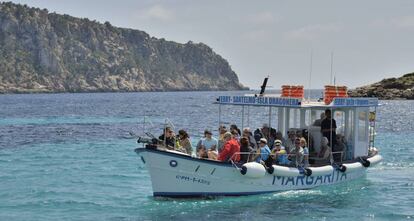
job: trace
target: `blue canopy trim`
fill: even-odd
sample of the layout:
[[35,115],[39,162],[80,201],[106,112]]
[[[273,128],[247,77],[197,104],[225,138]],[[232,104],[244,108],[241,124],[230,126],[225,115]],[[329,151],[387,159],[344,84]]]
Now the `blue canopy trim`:
[[272,97],[250,96],[220,96],[217,100],[216,104],[235,105],[263,106],[284,107],[309,108],[316,107],[314,108],[329,107],[339,107],[337,108],[346,107],[372,107],[380,105],[377,98],[353,98],[345,97],[347,98],[340,97],[334,98],[332,102],[328,105],[321,103],[315,103],[311,105],[307,104],[302,107],[302,100],[298,98],[282,97]]
[[241,96],[219,96],[216,103],[220,104],[241,105],[263,106],[269,106],[290,107],[300,107],[301,105],[301,100],[297,98],[275,97],[269,97]]
[[332,106],[337,107],[361,107],[378,106],[378,99],[376,98],[334,98],[334,99],[331,104]]

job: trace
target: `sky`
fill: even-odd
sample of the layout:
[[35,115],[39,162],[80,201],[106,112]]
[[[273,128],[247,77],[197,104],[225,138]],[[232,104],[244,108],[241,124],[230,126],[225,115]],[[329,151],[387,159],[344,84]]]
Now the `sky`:
[[406,73],[414,72],[414,1],[408,0],[391,1],[387,0],[350,0],[346,1],[332,0],[264,0],[260,1],[216,0],[201,1],[195,0],[172,0],[168,1],[146,0],[12,0],[13,2],[41,8],[46,8],[51,12],[71,15],[101,22],[108,21],[115,26],[142,30],[155,37],[182,43],[190,41],[206,43],[217,53],[227,60],[243,85],[253,88],[259,88],[265,76],[270,76],[269,85],[276,89],[285,84],[303,85],[307,88],[320,89],[325,85],[331,83],[331,63],[332,65],[332,75],[337,85],[345,85],[351,88],[376,82],[384,78],[401,76]]

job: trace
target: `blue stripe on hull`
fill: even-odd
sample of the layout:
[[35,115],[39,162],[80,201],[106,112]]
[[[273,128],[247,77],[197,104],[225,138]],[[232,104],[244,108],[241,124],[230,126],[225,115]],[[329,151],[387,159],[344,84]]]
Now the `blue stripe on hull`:
[[200,197],[217,196],[240,196],[255,195],[268,193],[279,192],[277,191],[259,191],[257,192],[154,192],[153,195],[155,197],[163,197],[182,198]]

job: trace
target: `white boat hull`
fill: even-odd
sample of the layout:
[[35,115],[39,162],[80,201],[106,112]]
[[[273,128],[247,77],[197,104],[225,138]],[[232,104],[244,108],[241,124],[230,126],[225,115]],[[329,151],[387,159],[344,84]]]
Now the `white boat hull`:
[[328,174],[322,175],[301,175],[292,177],[274,175],[267,173],[262,178],[252,178],[242,175],[239,170],[231,164],[214,161],[197,159],[190,156],[163,151],[141,148],[135,150],[140,155],[142,160],[145,164],[151,176],[153,192],[153,196],[174,197],[224,196],[231,196],[250,195],[282,191],[313,188],[324,185],[330,185],[357,179],[365,174],[367,168],[361,167],[360,169],[347,172],[342,172],[338,170],[334,170]]

